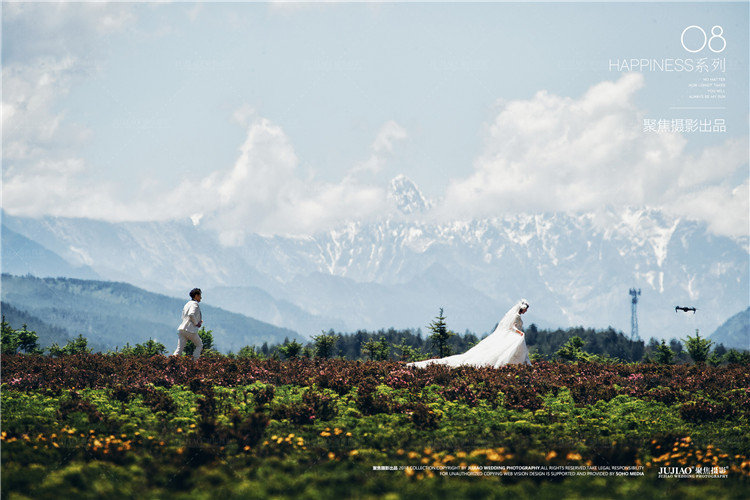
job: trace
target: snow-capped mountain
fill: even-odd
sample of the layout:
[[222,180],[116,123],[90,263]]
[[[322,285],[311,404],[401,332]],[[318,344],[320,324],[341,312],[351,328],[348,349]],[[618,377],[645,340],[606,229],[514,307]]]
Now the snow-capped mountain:
[[399,211],[407,215],[418,213],[423,213],[429,210],[432,204],[412,181],[404,175],[399,175],[390,182],[389,196],[394,202]]
[[[732,315],[749,307],[748,243],[710,234],[705,225],[648,209],[604,210],[598,213],[500,216],[491,219],[437,222],[418,216],[432,205],[412,182],[402,175],[391,183],[391,196],[400,214],[374,223],[351,222],[312,236],[298,237],[249,235],[240,247],[224,247],[211,229],[187,221],[113,224],[89,220],[54,218],[28,219],[4,215],[3,231],[10,230],[46,250],[26,256],[3,243],[3,272],[22,274],[41,267],[37,260],[53,254],[64,260],[68,276],[72,266],[105,279],[125,281],[150,290],[180,296],[195,285],[204,289],[206,302],[311,336],[331,327],[340,330],[425,327],[444,306],[449,327],[455,331],[489,332],[510,306],[524,296],[532,306],[525,320],[544,327],[613,327],[629,334],[631,322],[631,287],[642,290],[637,307],[640,337],[684,338],[698,329],[707,336]],[[697,315],[675,313],[675,305],[698,307]]]

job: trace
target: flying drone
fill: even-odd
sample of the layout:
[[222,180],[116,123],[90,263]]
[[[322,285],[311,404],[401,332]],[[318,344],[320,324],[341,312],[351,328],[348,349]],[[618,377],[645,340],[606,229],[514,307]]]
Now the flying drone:
[[694,315],[696,311],[696,308],[694,307],[676,306],[675,308],[675,312],[677,312],[679,310],[685,312],[687,312],[692,311]]

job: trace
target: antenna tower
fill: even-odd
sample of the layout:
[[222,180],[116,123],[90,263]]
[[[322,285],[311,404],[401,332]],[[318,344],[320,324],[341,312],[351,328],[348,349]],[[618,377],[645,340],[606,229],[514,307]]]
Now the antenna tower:
[[637,310],[638,296],[642,295],[641,294],[641,289],[636,290],[632,287],[629,291],[632,298],[631,303],[631,341],[636,341],[640,340],[638,331]]

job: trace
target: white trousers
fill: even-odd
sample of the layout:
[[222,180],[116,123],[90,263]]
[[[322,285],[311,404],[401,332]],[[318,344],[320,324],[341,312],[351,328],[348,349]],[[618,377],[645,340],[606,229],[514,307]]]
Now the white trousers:
[[174,351],[173,356],[178,356],[182,355],[188,340],[192,341],[196,346],[192,357],[196,360],[199,358],[203,348],[203,344],[202,341],[197,333],[192,333],[185,330],[178,330],[178,345],[176,350]]

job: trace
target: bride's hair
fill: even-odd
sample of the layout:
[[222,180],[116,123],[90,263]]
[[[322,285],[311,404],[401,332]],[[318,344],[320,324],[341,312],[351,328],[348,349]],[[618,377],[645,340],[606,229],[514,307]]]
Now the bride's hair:
[[507,331],[515,329],[515,321],[521,310],[530,307],[526,299],[521,299],[518,303],[511,307],[500,321],[497,326],[495,331]]

